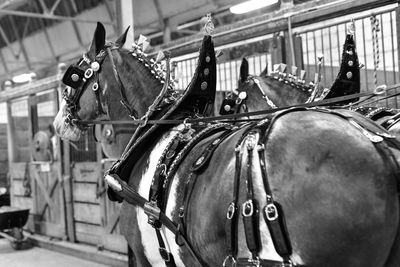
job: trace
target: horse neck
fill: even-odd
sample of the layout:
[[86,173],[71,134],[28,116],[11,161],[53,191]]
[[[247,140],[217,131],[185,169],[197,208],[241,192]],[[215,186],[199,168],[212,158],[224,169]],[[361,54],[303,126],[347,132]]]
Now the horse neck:
[[156,79],[149,69],[144,66],[145,65],[127,51],[122,51],[116,55],[114,60],[119,78],[124,88],[120,88],[120,87],[112,71],[112,67],[110,63],[109,75],[108,78],[114,81],[110,94],[108,104],[107,102],[109,116],[111,120],[124,120],[129,118],[129,112],[121,103],[121,89],[126,96],[126,101],[129,107],[133,108],[138,114],[136,115],[140,118],[147,112],[148,108],[152,103],[161,90],[162,86],[159,80]]
[[260,82],[266,95],[268,96],[275,105],[279,107],[292,105],[305,103],[309,97],[307,93],[296,87],[284,82],[282,82],[272,77],[263,77]]

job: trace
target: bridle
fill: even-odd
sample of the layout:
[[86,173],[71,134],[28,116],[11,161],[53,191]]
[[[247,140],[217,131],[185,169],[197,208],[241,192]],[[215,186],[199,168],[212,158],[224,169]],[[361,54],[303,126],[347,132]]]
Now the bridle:
[[87,54],[83,54],[82,58],[77,65],[70,65],[66,71],[62,79],[63,83],[69,87],[73,88],[76,91],[72,94],[68,92],[68,88],[65,89],[62,95],[64,100],[66,101],[66,113],[65,122],[71,125],[75,125],[79,128],[84,129],[88,127],[87,123],[79,118],[78,112],[80,108],[79,104],[79,100],[85,90],[92,81],[92,90],[95,92],[97,104],[97,115],[101,115],[106,114],[102,106],[99,82],[99,74],[101,71],[101,66],[107,55],[110,59],[111,64],[115,80],[116,80],[119,88],[121,100],[120,101],[123,106],[127,109],[129,115],[133,120],[137,119],[137,111],[132,107],[128,103],[123,83],[122,83],[115,64],[112,54],[112,50],[117,50],[121,48],[115,45],[116,44],[108,43],[95,57],[92,61]]

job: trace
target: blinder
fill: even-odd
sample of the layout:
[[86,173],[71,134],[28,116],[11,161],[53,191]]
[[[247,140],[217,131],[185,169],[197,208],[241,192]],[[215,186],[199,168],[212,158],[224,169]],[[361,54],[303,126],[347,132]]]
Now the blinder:
[[85,76],[85,72],[82,70],[72,65],[70,66],[69,66],[64,75],[62,79],[62,82],[66,85],[74,89],[76,89],[83,85]]

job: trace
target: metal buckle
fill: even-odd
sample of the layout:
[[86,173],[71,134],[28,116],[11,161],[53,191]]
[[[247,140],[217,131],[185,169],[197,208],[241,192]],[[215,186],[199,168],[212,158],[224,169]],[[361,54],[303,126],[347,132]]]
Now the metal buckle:
[[85,70],[84,75],[85,78],[88,79],[91,77],[92,77],[93,73],[94,73],[93,69],[89,68]]
[[232,264],[230,265],[234,267],[238,264],[237,263],[235,259],[232,255],[228,255],[224,260],[222,266],[224,267],[228,266],[226,265],[229,259],[230,261],[231,259]]
[[253,215],[254,209],[253,203],[251,199],[246,201],[245,201],[242,206],[242,215],[245,217],[249,217]]
[[264,209],[265,214],[268,220],[271,221],[276,220],[279,216],[278,211],[274,203],[268,203]]
[[145,213],[148,217],[148,223],[154,227],[155,225],[156,220],[159,220],[161,211],[160,210],[157,206],[156,202],[152,201],[151,202],[147,202],[145,203],[143,208]]
[[231,202],[228,208],[227,215],[226,214],[227,218],[227,219],[231,220],[233,217],[235,213],[236,207],[235,203],[232,202],[232,204]]

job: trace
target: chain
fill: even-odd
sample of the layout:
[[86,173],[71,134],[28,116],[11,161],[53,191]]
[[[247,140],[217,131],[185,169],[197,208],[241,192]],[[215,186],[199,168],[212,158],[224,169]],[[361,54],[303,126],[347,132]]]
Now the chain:
[[374,83],[376,88],[378,83],[377,78],[377,70],[379,66],[379,60],[380,62],[379,55],[379,48],[378,33],[380,30],[379,21],[376,17],[376,15],[372,15],[370,18],[371,22],[372,38],[373,47],[374,65]]

